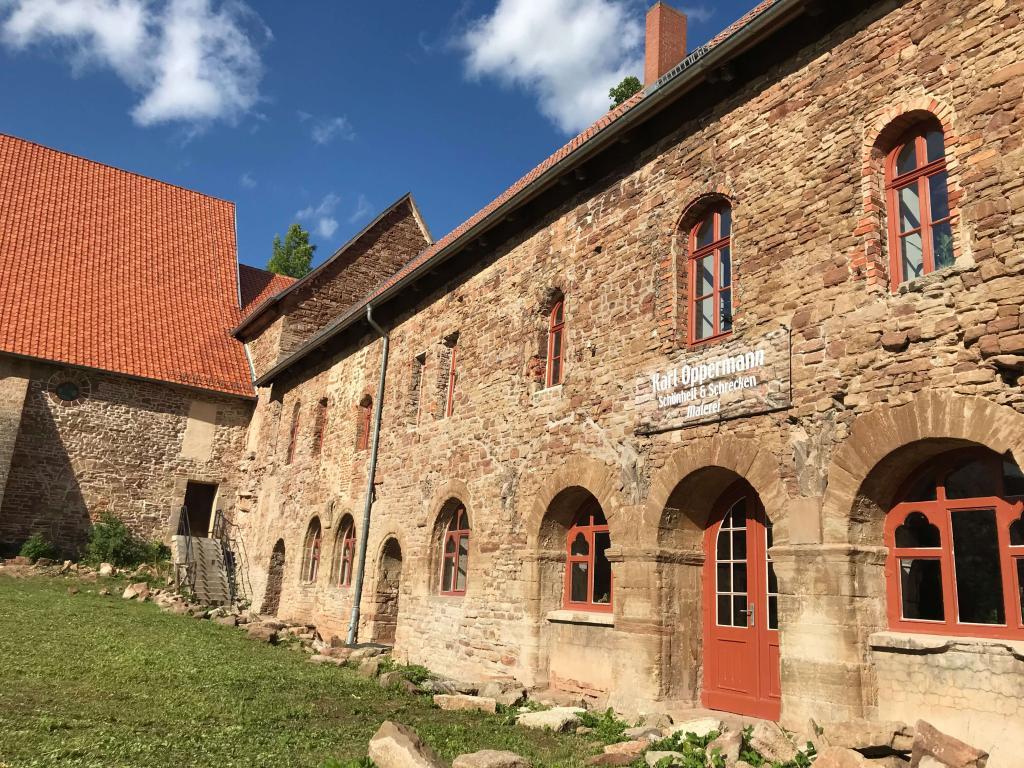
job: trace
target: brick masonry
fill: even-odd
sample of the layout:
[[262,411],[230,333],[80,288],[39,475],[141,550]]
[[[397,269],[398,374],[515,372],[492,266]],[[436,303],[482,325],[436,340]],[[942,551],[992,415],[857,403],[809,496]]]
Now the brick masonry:
[[[699,702],[703,677],[701,615],[704,526],[719,495],[736,478],[745,478],[759,495],[775,528],[773,555],[780,578],[782,717],[786,723],[880,715],[885,690],[867,637],[885,628],[883,518],[898,482],[930,455],[966,443],[1024,459],[1024,395],[1021,391],[1023,279],[1021,147],[1024,33],[1013,2],[943,4],[922,1],[878,4],[742,88],[653,146],[638,146],[633,158],[506,242],[492,244],[471,271],[412,304],[392,329],[363,614],[363,637],[372,637],[389,596],[380,576],[385,545],[394,539],[403,555],[396,644],[399,655],[454,674],[517,679],[581,692],[628,710]],[[238,520],[245,530],[254,592],[262,594],[272,547],[282,537],[288,548],[280,613],[344,633],[352,589],[333,585],[326,566],[315,584],[299,583],[301,541],[314,515],[325,525],[324,558],[330,560],[342,516],[362,510],[367,453],[354,450],[358,402],[375,389],[381,343],[369,334],[260,393]],[[732,200],[736,345],[781,328],[791,328],[791,405],[782,411],[646,435],[637,398],[649,372],[671,365],[686,345],[685,225],[713,194]],[[957,256],[955,266],[889,291],[884,209],[877,206],[876,150],[893,122],[928,111],[946,127]],[[611,526],[616,605],[610,622],[560,618],[565,525],[590,494],[599,500]],[[469,585],[463,598],[439,595],[439,539],[454,498],[466,505],[471,523]],[[542,389],[546,313],[555,290],[566,295],[565,382]],[[308,432],[294,461],[286,465],[287,419],[295,402],[307,413],[324,397],[330,404],[323,450],[314,450]],[[454,415],[444,417],[447,354],[458,333]],[[946,656],[918,660],[923,687],[943,674]],[[999,668],[1020,681],[1024,668],[1014,656]],[[987,695],[962,678],[965,701]]]

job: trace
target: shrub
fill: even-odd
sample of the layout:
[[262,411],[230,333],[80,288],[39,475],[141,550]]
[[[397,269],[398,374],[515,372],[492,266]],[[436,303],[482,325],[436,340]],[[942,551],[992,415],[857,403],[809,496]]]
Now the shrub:
[[103,514],[99,522],[92,527],[85,553],[85,561],[92,563],[107,562],[120,567],[129,567],[148,562],[154,562],[167,559],[170,553],[168,548],[160,542],[147,542],[135,535],[121,520],[111,513],[107,512]]
[[625,740],[625,730],[629,727],[628,723],[618,719],[612,709],[609,708],[602,713],[584,712],[578,715],[583,726],[593,729],[593,736],[604,743],[609,744]]
[[51,543],[40,533],[35,533],[24,542],[18,555],[29,558],[34,563],[41,558],[55,559],[58,555],[56,547]]

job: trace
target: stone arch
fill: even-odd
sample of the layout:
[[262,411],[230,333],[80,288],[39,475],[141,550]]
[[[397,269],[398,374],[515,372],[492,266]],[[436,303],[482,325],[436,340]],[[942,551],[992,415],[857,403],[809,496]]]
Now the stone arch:
[[849,265],[854,276],[865,279],[869,287],[876,290],[888,290],[889,272],[884,171],[885,158],[902,133],[921,120],[927,118],[937,119],[943,130],[947,160],[949,203],[954,235],[954,260],[959,263],[962,253],[961,244],[969,241],[962,237],[959,202],[962,196],[957,155],[958,137],[955,129],[956,117],[954,110],[944,102],[930,96],[920,96],[906,99],[877,112],[866,121],[861,147],[862,170],[861,177],[863,208],[856,230],[860,234],[861,242]]
[[301,552],[299,578],[300,583],[310,584],[315,582],[319,576],[320,570],[320,557],[322,557],[324,528],[319,515],[315,514],[310,518],[304,530],[301,546]]
[[[336,525],[334,527],[333,543],[331,553],[330,584],[337,587],[341,582],[343,562],[345,558],[345,539],[350,530],[354,535],[355,547],[358,548],[358,542],[359,532],[353,515],[346,510],[337,515]],[[355,565],[355,552],[351,552],[352,560],[349,567],[348,580],[352,581]]]
[[[786,508],[790,498],[782,481],[780,464],[771,453],[760,448],[756,439],[719,435],[708,440],[678,449],[670,455],[664,465],[653,478],[641,521],[640,534],[644,545],[650,547],[687,547],[686,542],[700,546],[700,540],[687,535],[680,537],[673,534],[679,527],[690,532],[702,532],[715,502],[724,490],[739,477],[746,480],[758,494],[768,517],[775,527],[776,543],[786,543],[788,539]],[[673,497],[678,498],[682,488],[690,496],[695,492],[700,499],[698,506],[672,507]]]
[[531,495],[531,505],[524,517],[528,550],[536,551],[550,548],[550,543],[543,540],[550,532],[545,521],[560,519],[571,512],[569,508],[588,494],[597,499],[607,519],[614,545],[619,546],[629,538],[629,532],[623,519],[622,484],[612,467],[589,457],[573,456],[568,459],[562,467],[541,484],[535,493]]
[[981,397],[956,395],[943,392],[921,392],[906,404],[879,408],[853,421],[849,436],[833,455],[828,472],[828,483],[822,506],[824,541],[828,543],[881,546],[881,523],[898,488],[909,474],[930,458],[954,448],[973,445],[986,447],[999,454],[1010,453],[1019,465],[1024,463],[1024,415],[1007,406],[999,405]]

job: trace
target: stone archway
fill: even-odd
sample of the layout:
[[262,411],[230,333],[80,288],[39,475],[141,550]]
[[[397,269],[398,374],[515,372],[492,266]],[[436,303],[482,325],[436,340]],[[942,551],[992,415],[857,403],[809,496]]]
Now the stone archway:
[[382,547],[378,565],[376,585],[374,597],[375,605],[375,614],[373,628],[373,642],[390,645],[395,644],[399,614],[399,605],[403,559],[402,549],[398,539],[392,536],[386,539]]
[[261,613],[270,616],[276,616],[279,610],[285,570],[285,544],[283,539],[279,539],[274,546],[271,554],[265,593]]

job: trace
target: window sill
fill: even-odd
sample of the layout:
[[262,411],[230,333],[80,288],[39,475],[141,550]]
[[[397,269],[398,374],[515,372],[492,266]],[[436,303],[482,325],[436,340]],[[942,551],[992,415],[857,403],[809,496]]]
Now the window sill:
[[546,614],[547,621],[554,623],[576,624],[614,627],[614,616],[612,612],[593,612],[561,609],[551,611]]
[[530,394],[531,401],[535,403],[550,400],[556,400],[561,398],[564,385],[564,383],[556,385],[544,387]]
[[1005,650],[1024,662],[1024,641],[993,638],[905,632],[888,630],[873,633],[868,637],[870,648],[877,650],[920,654],[927,653],[943,653],[959,646],[958,650],[967,650],[976,653]]

